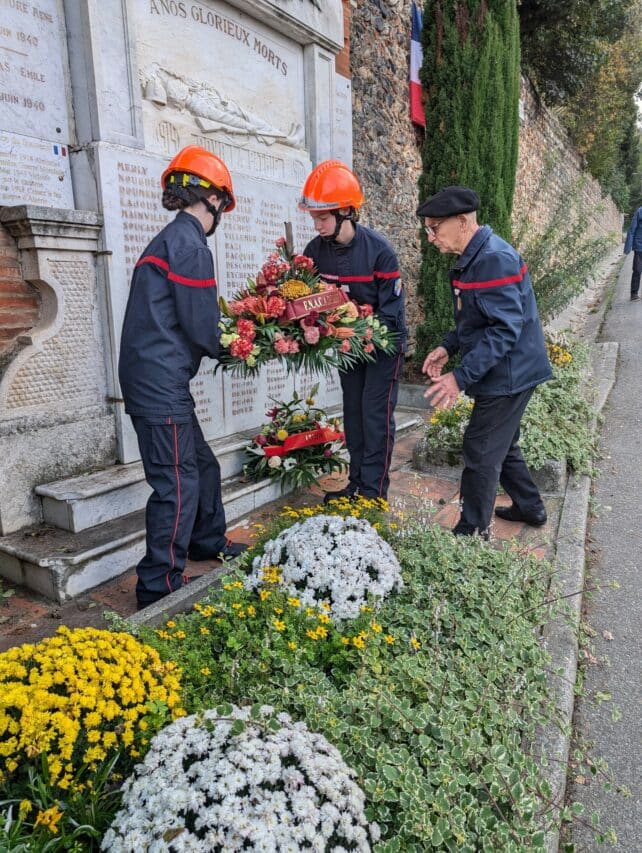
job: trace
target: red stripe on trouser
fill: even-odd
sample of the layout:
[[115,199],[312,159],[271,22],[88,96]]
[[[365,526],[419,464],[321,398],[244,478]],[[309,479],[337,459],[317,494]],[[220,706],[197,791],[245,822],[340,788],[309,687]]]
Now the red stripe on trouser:
[[[173,424],[174,447],[175,463],[174,468],[176,476],[177,506],[175,525],[169,547],[171,568],[174,569],[175,565],[174,544],[178,530],[181,508],[181,487],[179,469],[179,453],[178,448],[177,425]],[[166,575],[167,586],[171,592],[173,590],[169,571]],[[168,418],[168,424],[172,423],[171,418]]]
[[381,496],[383,488],[383,484],[389,468],[390,456],[389,450],[390,438],[390,404],[392,393],[395,383],[398,379],[398,372],[401,359],[401,353],[399,353],[397,359],[397,363],[390,386],[387,404],[387,420],[386,451],[386,459],[383,473],[380,481],[379,492],[379,496]]

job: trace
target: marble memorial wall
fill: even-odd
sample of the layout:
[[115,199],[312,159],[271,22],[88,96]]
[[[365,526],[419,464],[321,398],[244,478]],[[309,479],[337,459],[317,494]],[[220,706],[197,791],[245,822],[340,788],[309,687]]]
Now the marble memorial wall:
[[[139,79],[134,82],[141,103],[144,151],[104,142],[97,149],[106,245],[113,251],[108,263],[109,312],[114,350],[111,369],[116,376],[117,355],[130,278],[135,262],[151,237],[174,216],[161,209],[159,180],[170,156],[186,144],[198,144],[222,157],[232,172],[237,208],[224,216],[210,245],[214,254],[219,294],[228,300],[254,276],[284,232],[284,222],[292,222],[296,250],[301,252],[314,233],[309,215],[297,210],[296,202],[312,164],[305,143],[304,47],[231,5],[216,0],[200,3],[148,1],[130,3],[135,38],[132,42]],[[341,399],[337,379],[288,374],[282,365],[268,365],[257,379],[245,379],[216,371],[216,362],[206,359],[191,385],[198,416],[208,441],[261,425],[273,399],[289,399],[295,388],[305,397],[316,382],[321,383],[316,399],[320,405],[337,405]],[[339,156],[349,159],[349,81],[343,79],[337,99]],[[120,445],[123,462],[139,457],[135,435],[121,403],[117,408]]]
[[73,208],[74,204],[69,162],[69,143],[74,139],[69,106],[70,93],[66,60],[66,44],[62,0],[38,0],[34,3],[23,0],[0,0],[0,205],[28,204]]

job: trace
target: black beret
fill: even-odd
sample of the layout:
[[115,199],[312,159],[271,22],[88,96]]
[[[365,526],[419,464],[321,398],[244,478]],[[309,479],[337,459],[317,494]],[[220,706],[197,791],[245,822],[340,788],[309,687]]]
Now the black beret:
[[447,186],[420,204],[416,212],[417,216],[441,218],[476,211],[480,206],[480,198],[474,190],[461,186]]

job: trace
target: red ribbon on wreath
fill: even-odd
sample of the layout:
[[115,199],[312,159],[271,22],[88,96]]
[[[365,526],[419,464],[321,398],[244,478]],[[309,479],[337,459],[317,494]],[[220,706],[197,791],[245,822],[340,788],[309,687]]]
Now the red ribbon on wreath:
[[288,436],[284,441],[282,445],[274,446],[265,446],[264,449],[266,457],[280,456],[284,456],[293,451],[307,447],[344,439],[344,433],[337,431],[332,428],[327,427],[295,434]]

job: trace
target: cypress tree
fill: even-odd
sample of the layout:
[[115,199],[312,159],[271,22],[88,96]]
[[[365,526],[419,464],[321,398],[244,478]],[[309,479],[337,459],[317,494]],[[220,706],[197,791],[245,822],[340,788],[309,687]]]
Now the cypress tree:
[[[511,216],[518,151],[520,66],[519,25],[516,0],[426,0],[424,7],[422,84],[426,95],[426,127],[422,153],[423,170],[419,183],[419,195],[422,200],[447,185],[459,184],[475,188],[481,199],[480,222],[491,225],[496,232],[507,239],[511,237]],[[423,238],[423,260],[419,289],[424,308],[424,321],[417,331],[417,355],[420,359],[441,340],[443,333],[453,325],[452,302],[447,272],[452,263],[452,256],[443,256]]]

